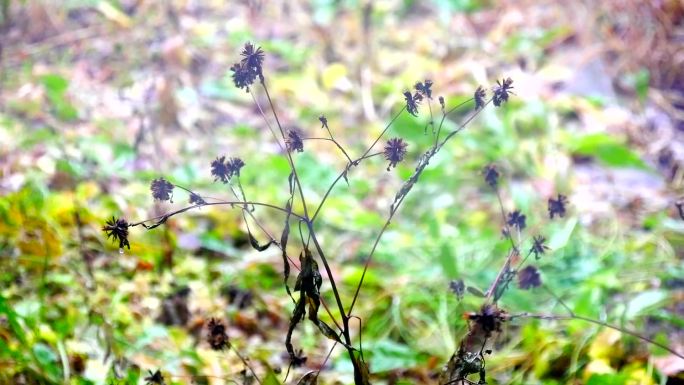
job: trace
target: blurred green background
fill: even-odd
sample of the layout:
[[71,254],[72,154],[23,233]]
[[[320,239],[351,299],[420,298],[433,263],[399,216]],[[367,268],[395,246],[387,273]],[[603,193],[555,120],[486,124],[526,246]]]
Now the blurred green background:
[[[266,50],[265,74],[282,122],[311,136],[323,136],[317,116],[325,114],[334,136],[358,157],[402,106],[402,92],[425,78],[434,81],[433,92],[452,106],[470,97],[478,85],[490,86],[503,77],[514,78],[515,94],[503,108],[488,108],[433,159],[380,243],[354,312],[363,319],[363,347],[376,384],[431,384],[468,329],[462,314],[477,310],[483,299],[468,293],[460,302],[448,287],[454,279],[485,291],[504,261],[506,248],[496,195],[483,183],[480,169],[493,161],[502,172],[503,201],[507,210],[519,209],[528,217],[527,235],[544,234],[551,249],[537,264],[547,289],[523,291],[513,286],[501,302],[508,313],[566,314],[548,290],[557,294],[578,314],[637,331],[680,352],[684,351],[684,225],[674,205],[682,192],[684,109],[684,4],[680,1],[431,1],[285,1],[101,0],[35,1],[2,0],[0,44],[0,384],[141,384],[149,370],[161,369],[168,384],[243,383],[243,365],[232,352],[213,352],[203,340],[205,321],[211,317],[226,319],[232,342],[272,384],[283,380],[288,361],[283,344],[292,305],[281,284],[282,257],[274,247],[261,254],[251,249],[239,210],[207,207],[176,217],[156,230],[131,229],[131,249],[120,254],[100,230],[112,214],[134,222],[185,205],[187,197],[178,191],[173,204],[153,202],[148,183],[161,176],[213,196],[231,197],[224,184],[213,184],[209,164],[217,155],[239,156],[247,163],[240,177],[249,199],[285,205],[289,168],[249,95],[232,84],[229,69],[247,40]],[[490,384],[683,384],[684,360],[630,336],[582,322],[520,319],[506,324],[486,365]],[[342,183],[332,193],[317,225],[345,303],[350,301],[373,242],[388,215],[389,205],[432,139],[423,132],[430,115],[424,105],[418,118],[403,113],[388,132],[409,142],[407,160],[388,173],[386,162],[376,156],[349,173],[349,185]],[[305,141],[305,151],[295,157],[309,203],[319,201],[346,161],[329,142]],[[295,345],[303,348],[309,361],[289,374],[287,384],[320,367],[332,345],[308,322],[295,331]],[[338,346],[321,372],[319,384],[352,383],[351,363]],[[559,193],[570,197],[567,217],[549,221],[545,202]],[[283,217],[257,208],[255,215],[274,234],[281,232]],[[445,128],[454,129],[465,114],[448,118]],[[322,288],[327,303],[334,303],[326,279]],[[265,106],[265,95],[257,87],[252,95]],[[354,340],[359,344],[360,331],[354,320]]]

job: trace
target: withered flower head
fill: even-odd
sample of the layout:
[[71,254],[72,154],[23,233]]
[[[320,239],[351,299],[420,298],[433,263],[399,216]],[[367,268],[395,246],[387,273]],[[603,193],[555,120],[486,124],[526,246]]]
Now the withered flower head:
[[149,376],[145,377],[143,381],[146,381],[146,385],[165,385],[164,378],[159,370],[158,370],[153,373],[152,372],[148,370]]
[[220,156],[222,157],[218,158],[211,163],[211,174],[215,177],[214,181],[220,180],[224,183],[226,183],[234,176],[240,176],[240,169],[246,164],[239,158],[230,158],[226,160],[225,156]]
[[508,101],[509,95],[514,87],[512,86],[513,80],[509,77],[501,81],[497,80],[497,85],[492,90],[494,95],[492,100],[494,105],[497,107],[501,106],[504,103]]
[[325,128],[328,127],[328,123],[327,119],[324,115],[320,115],[319,117],[319,121],[320,121],[322,125],[321,128]]
[[484,88],[482,86],[478,86],[474,94],[474,97],[476,110],[478,110],[484,107],[485,105],[486,92]]
[[486,337],[490,337],[493,331],[500,332],[502,324],[507,320],[507,316],[506,312],[500,309],[494,304],[484,304],[478,313],[473,314],[471,313],[468,318],[481,328],[483,330]]
[[305,364],[307,360],[307,357],[303,355],[303,351],[300,349],[290,356],[291,363],[294,368],[299,367]]
[[390,138],[384,148],[384,153],[385,159],[389,161],[390,163],[387,168],[387,171],[389,171],[391,167],[396,167],[396,164],[402,161],[407,151],[407,143],[400,138]]
[[427,79],[423,82],[419,82],[415,84],[415,89],[421,94],[429,99],[431,99],[432,93],[431,86],[432,88],[433,82]]
[[519,230],[523,230],[526,226],[526,216],[522,214],[519,210],[514,211],[508,214],[507,224],[510,226],[514,226],[518,227]]
[[548,201],[548,210],[550,218],[553,219],[555,215],[563,218],[566,212],[567,197],[558,193],[556,200],[549,198]]
[[111,238],[115,242],[119,241],[119,248],[123,249],[125,245],[130,251],[130,245],[128,239],[128,231],[129,223],[125,219],[112,217],[111,219],[107,221],[105,226],[102,227],[102,231],[106,233],[108,239]]
[[443,96],[439,96],[439,98],[438,99],[443,113],[445,113],[445,100]]
[[450,290],[455,294],[459,300],[463,299],[464,294],[465,290],[465,285],[463,280],[461,279],[457,279],[459,280],[452,280],[449,285]]
[[202,205],[206,204],[206,201],[199,195],[193,192],[193,193],[190,194],[189,201],[190,204],[198,205]]
[[546,250],[548,250],[548,247],[544,244],[546,240],[545,237],[541,236],[542,235],[538,235],[533,237],[533,244],[529,252],[534,254],[536,259],[539,259],[541,255],[545,254]]
[[300,133],[297,129],[290,129],[287,133],[285,141],[287,149],[291,152],[295,151],[299,152],[303,152],[303,141],[302,137]]
[[423,96],[419,93],[411,94],[411,91],[405,91],[404,93],[406,104],[406,110],[412,115],[417,117],[418,111],[418,106]]
[[675,207],[677,208],[680,218],[684,220],[684,200],[680,199],[676,201],[675,202]]
[[163,178],[159,178],[152,181],[150,188],[152,192],[153,197],[157,200],[164,201],[171,200],[173,193],[174,185],[169,182]]
[[218,156],[211,164],[211,173],[214,177],[214,181],[220,180],[224,183],[228,183],[228,181],[232,175],[228,166],[225,162],[225,156],[221,156],[220,159]]
[[518,272],[518,284],[521,289],[526,290],[537,287],[541,286],[541,278],[539,273],[536,267],[530,265],[526,267]]
[[229,178],[233,176],[237,176],[238,178],[240,175],[240,169],[245,166],[245,164],[242,160],[242,159],[236,157],[232,157],[227,161],[226,162],[226,166],[230,175],[229,174]]
[[264,52],[260,47],[256,48],[250,43],[246,43],[241,54],[243,57],[239,63],[236,63],[230,68],[233,73],[232,78],[237,88],[244,89],[249,93],[249,86],[253,84],[258,76],[263,83],[263,77],[262,66],[264,59]]
[[484,175],[485,182],[491,186],[493,188],[497,186],[499,177],[500,177],[500,174],[495,165],[491,164],[489,164],[482,170],[482,174]]
[[261,74],[262,70],[262,66],[264,59],[264,51],[259,47],[255,49],[254,45],[249,42],[245,44],[242,54],[243,58],[241,62],[242,65],[247,67],[252,70],[258,74]]
[[229,69],[233,72],[231,76],[234,83],[236,87],[240,89],[245,89],[247,93],[250,91],[249,88],[255,81],[258,73],[249,67],[244,65],[241,63],[236,63]]
[[207,341],[213,350],[222,350],[229,345],[229,339],[226,330],[225,325],[219,320],[213,318],[209,320],[207,326],[209,331],[207,335]]

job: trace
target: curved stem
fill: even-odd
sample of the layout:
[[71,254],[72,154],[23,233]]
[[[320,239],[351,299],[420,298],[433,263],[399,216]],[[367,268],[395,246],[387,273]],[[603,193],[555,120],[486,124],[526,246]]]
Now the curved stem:
[[338,176],[329,187],[314,213],[311,218],[311,221],[314,222],[328,197],[333,189],[339,181],[341,179],[347,174],[351,167],[359,164],[363,160],[376,156],[383,154],[382,152],[377,152],[379,153],[375,153],[363,156],[351,162],[347,166]]
[[[168,218],[187,211],[205,206],[224,205],[229,205],[233,206],[237,205],[242,206],[246,205],[261,206],[266,207],[286,213],[289,212],[281,207],[266,203],[246,201],[219,201],[217,202],[207,202],[190,206],[164,214],[137,222],[129,224],[129,227],[134,227],[140,225],[144,225],[148,222],[155,221],[159,224],[165,222]],[[302,220],[304,220],[303,216],[293,213],[290,214]]]
[[365,157],[368,154],[387,131],[393,123],[401,114],[406,108],[405,104],[400,111],[396,114],[394,116],[390,121],[385,127],[381,133],[369,147],[363,154],[361,158]]
[[[362,274],[358,284],[350,307],[347,314],[348,318],[351,314],[354,306],[357,299],[370,263],[381,238],[390,224],[393,217],[403,202],[405,198],[415,185],[418,178],[433,156],[456,134],[465,128],[484,108],[477,110],[456,129],[446,136],[444,140],[425,153],[425,157],[421,162],[413,175],[407,181],[402,188],[403,195],[397,200],[393,204],[388,218],[376,239],[370,253],[366,260]],[[437,132],[441,130],[444,119],[443,117]],[[448,111],[452,112],[457,106]],[[491,102],[491,98],[487,103]]]
[[239,352],[232,344],[229,344],[229,348],[235,353],[242,362],[250,371],[256,380],[260,385],[262,384],[262,382],[256,374],[254,370],[250,364],[248,362]]
[[[307,206],[303,191],[298,175],[294,162],[291,155],[290,151],[286,149],[286,153],[295,182],[299,191],[300,197],[302,204],[304,212],[304,217],[308,219],[308,213]],[[280,132],[283,139],[285,142],[285,133],[279,120],[278,116],[276,112],[275,107],[265,82],[262,78],[260,83],[266,95],[272,112],[275,119]]]
[[615,330],[625,334],[630,335],[648,343],[663,349],[669,352],[679,358],[684,359],[684,354],[678,352],[668,346],[658,342],[650,338],[644,336],[632,330],[590,318],[574,314],[567,316],[540,314],[530,314],[524,313],[516,315],[510,317],[510,319],[521,318],[533,318],[549,320],[579,320]]

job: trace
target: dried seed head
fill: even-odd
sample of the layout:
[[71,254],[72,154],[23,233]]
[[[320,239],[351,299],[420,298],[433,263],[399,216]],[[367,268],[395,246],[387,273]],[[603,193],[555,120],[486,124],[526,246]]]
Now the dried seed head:
[[500,175],[495,165],[491,164],[486,166],[485,167],[482,172],[482,173],[487,184],[494,188],[497,186]]
[[233,176],[235,176],[239,177],[241,168],[245,166],[245,164],[242,160],[242,159],[236,157],[232,157],[226,162],[226,166],[230,174],[229,178]]
[[439,98],[438,98],[441,108],[442,112],[445,113],[445,100],[443,96],[439,96]]
[[328,127],[328,123],[327,119],[324,115],[320,115],[319,117],[319,121],[320,121],[322,125],[321,128],[326,128]]
[[285,140],[288,151],[292,152],[296,151],[299,152],[303,152],[303,139],[300,132],[296,129],[290,129],[287,133]]
[[245,46],[241,54],[243,58],[239,63],[236,63],[230,68],[232,72],[233,70],[232,79],[237,88],[244,89],[249,93],[249,86],[253,84],[257,77],[263,82],[263,71],[262,66],[264,59],[264,52],[260,47],[256,48],[249,42],[245,44]]
[[519,230],[523,230],[526,226],[526,216],[522,214],[521,213],[521,212],[517,210],[508,214],[507,224],[510,226],[514,226],[518,227]]
[[189,201],[190,204],[198,205],[202,205],[206,204],[206,201],[199,195],[193,192],[193,193],[190,194]]
[[130,225],[125,219],[112,217],[111,219],[106,222],[105,226],[102,227],[102,231],[104,231],[109,239],[110,237],[115,242],[119,241],[119,248],[123,249],[124,245],[130,249],[130,245],[128,239],[128,229]]
[[153,373],[152,372],[148,370],[149,376],[145,377],[144,380],[146,383],[146,385],[165,385],[164,378],[159,370],[158,370]]
[[167,201],[172,199],[174,185],[169,182],[163,178],[159,178],[152,181],[150,188],[153,198],[160,201]]
[[485,105],[486,93],[485,89],[481,86],[480,87],[479,85],[474,94],[474,98],[476,110],[478,110],[484,107]]
[[418,106],[423,97],[420,93],[413,94],[409,91],[405,91],[404,93],[406,104],[406,109],[412,116],[417,116],[418,112]]
[[542,235],[538,235],[533,237],[533,244],[529,252],[534,254],[536,259],[539,259],[541,255],[545,254],[546,250],[548,250],[548,247],[544,244],[546,240],[545,237],[541,236]]
[[385,159],[389,161],[390,163],[387,168],[387,171],[389,171],[391,167],[396,167],[396,163],[402,162],[406,153],[407,143],[400,138],[390,138],[384,148],[384,153]]
[[230,170],[225,162],[225,156],[221,156],[216,158],[211,164],[211,173],[214,177],[214,181],[220,180],[224,183],[227,183],[231,176]]
[[558,194],[556,200],[549,198],[548,201],[548,210],[550,219],[553,219],[555,215],[563,218],[566,213],[566,209],[565,205],[566,205],[568,201],[566,196]]
[[249,87],[253,84],[258,74],[252,70],[248,67],[240,63],[236,63],[229,69],[233,72],[231,76],[234,83],[237,88],[241,89],[245,89],[246,93],[250,91]]
[[509,91],[514,88],[512,85],[513,81],[510,77],[501,81],[497,80],[497,85],[493,89],[493,96],[492,100],[494,105],[497,107],[501,106],[504,103],[508,101],[509,95],[513,92]]
[[526,267],[518,272],[518,284],[521,289],[526,290],[537,287],[541,286],[541,278],[539,273],[536,267],[530,265]]
[[494,304],[484,304],[478,313],[472,313],[468,314],[468,318],[481,328],[487,338],[491,336],[493,332],[500,332],[502,324],[507,320],[507,316],[506,312],[500,309]]
[[414,88],[423,96],[429,99],[432,99],[432,92],[431,88],[433,84],[434,83],[430,80],[427,79],[423,82],[419,82],[415,84]]
[[307,360],[307,357],[303,355],[303,351],[300,349],[290,356],[291,364],[294,368],[299,367],[305,364]]
[[452,280],[449,285],[450,290],[455,294],[460,301],[463,298],[465,290],[465,285],[463,280],[459,279],[460,280]]
[[229,346],[229,339],[226,330],[225,325],[219,320],[213,318],[209,320],[207,325],[208,331],[207,337],[207,341],[213,350],[222,350],[228,346]]
[[261,47],[255,48],[254,45],[249,42],[245,44],[243,51],[240,53],[243,57],[241,64],[259,74],[261,74],[262,70],[262,66],[264,59],[264,52]]

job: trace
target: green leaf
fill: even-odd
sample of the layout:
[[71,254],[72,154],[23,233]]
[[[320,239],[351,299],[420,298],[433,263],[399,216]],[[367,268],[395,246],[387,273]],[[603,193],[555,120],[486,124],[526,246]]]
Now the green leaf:
[[439,261],[446,277],[451,278],[456,278],[458,275],[458,268],[456,264],[456,261],[451,251],[451,249],[448,243],[444,242],[441,247],[439,255]]
[[667,292],[660,290],[649,290],[639,294],[629,301],[624,316],[628,319],[630,319],[641,314],[651,308],[658,306],[668,298]]
[[627,379],[625,374],[593,374],[586,383],[588,385],[621,385],[625,384]]
[[566,246],[577,224],[577,218],[572,218],[566,222],[564,227],[559,231],[554,233],[549,240],[548,245],[551,250],[557,250],[562,248]]
[[387,339],[383,339],[370,346],[369,350],[372,355],[371,363],[373,372],[384,372],[396,369],[406,369],[417,366],[421,360],[417,352],[406,345]]
[[67,89],[69,85],[69,81],[65,78],[59,75],[55,74],[49,74],[41,77],[41,81],[46,89],[50,92],[59,93],[63,93]]
[[57,361],[57,357],[56,353],[52,351],[48,345],[41,343],[36,343],[33,347],[33,351],[37,361],[42,365],[46,367]]
[[573,153],[586,156],[593,156],[600,162],[607,166],[616,167],[628,167],[644,169],[648,168],[639,155],[630,150],[628,146],[622,143],[612,136],[604,133],[596,133],[573,138],[566,144]]

